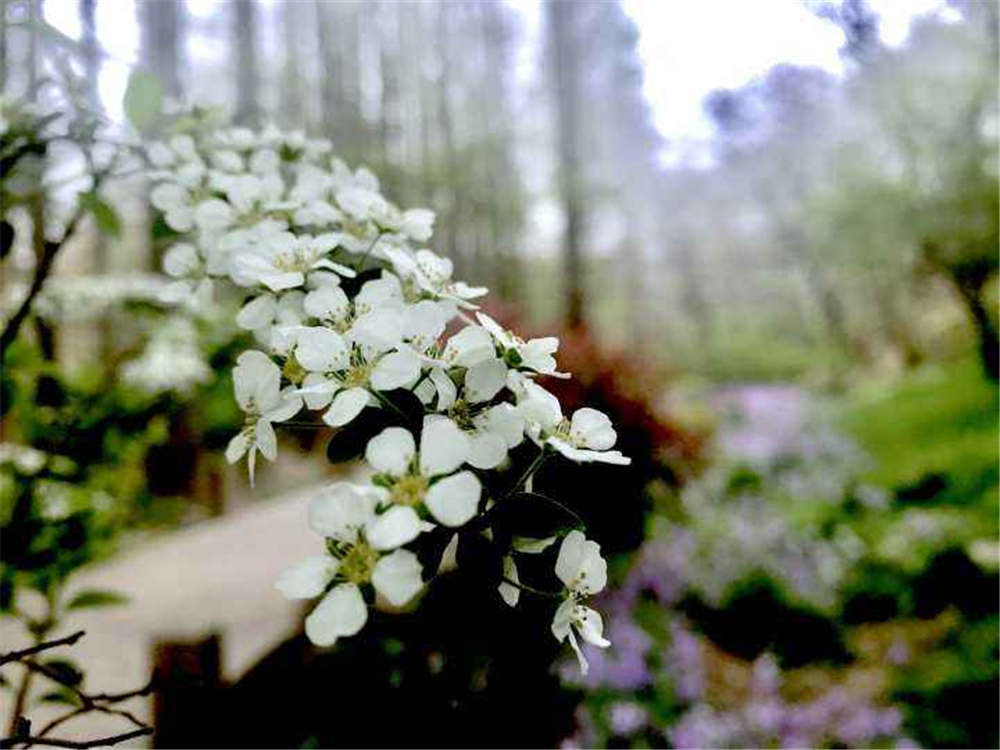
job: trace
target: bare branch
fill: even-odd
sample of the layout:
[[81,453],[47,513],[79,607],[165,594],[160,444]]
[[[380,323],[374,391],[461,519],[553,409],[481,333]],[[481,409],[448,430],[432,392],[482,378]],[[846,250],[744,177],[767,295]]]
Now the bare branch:
[[27,747],[33,744],[51,747],[76,749],[81,750],[88,748],[103,747],[118,744],[136,738],[152,734],[153,730],[150,726],[121,734],[84,741],[77,741],[62,739],[32,736],[14,737],[0,739],[0,748],[13,748],[22,743]]
[[66,645],[74,645],[86,632],[81,630],[62,638],[42,642],[34,646],[24,649],[10,652],[0,655],[0,666],[11,662],[20,661],[41,652],[54,648]]

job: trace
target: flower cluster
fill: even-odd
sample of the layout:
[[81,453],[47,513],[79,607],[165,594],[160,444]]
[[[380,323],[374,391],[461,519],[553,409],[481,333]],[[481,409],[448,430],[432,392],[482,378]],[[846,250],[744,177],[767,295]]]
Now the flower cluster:
[[[521,591],[543,592],[520,582],[517,557],[543,554],[563,535],[553,569],[562,586],[552,624],[554,637],[571,644],[586,669],[576,638],[606,648],[600,615],[585,603],[605,586],[606,567],[598,546],[577,528],[560,527],[544,538],[503,533],[496,525],[498,512],[520,495],[541,503],[546,499],[526,492],[540,463],[556,455],[575,462],[630,463],[614,446],[617,436],[606,414],[587,407],[565,416],[557,398],[538,382],[541,377],[569,377],[556,369],[557,338],[522,339],[480,311],[475,302],[488,291],[454,279],[452,263],[424,246],[431,237],[435,215],[427,209],[400,210],[381,195],[376,177],[364,167],[353,171],[331,154],[330,143],[271,128],[261,132],[233,129],[175,137],[148,146],[153,205],[177,237],[164,258],[164,270],[173,279],[165,296],[176,301],[205,301],[221,280],[246,292],[235,323],[254,334],[258,347],[241,355],[233,372],[236,399],[246,416],[244,428],[230,441],[226,454],[231,463],[246,456],[252,483],[257,454],[274,461],[278,449],[274,426],[308,408],[339,435],[358,437],[371,474],[369,485],[335,484],[310,504],[310,524],[326,541],[325,554],[305,560],[278,580],[278,589],[291,598],[323,597],[307,619],[306,632],[315,644],[328,645],[363,628],[371,598],[388,607],[407,606],[441,565],[428,566],[415,551],[423,540],[446,529],[461,550],[462,538],[502,543],[494,582],[504,602],[515,607]],[[494,478],[512,474],[520,479],[501,490]],[[513,454],[529,457],[524,472]]]

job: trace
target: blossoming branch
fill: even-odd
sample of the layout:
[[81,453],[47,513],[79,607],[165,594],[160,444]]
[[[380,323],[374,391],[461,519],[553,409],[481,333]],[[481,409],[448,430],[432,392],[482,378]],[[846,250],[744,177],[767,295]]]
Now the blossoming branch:
[[[588,407],[566,416],[557,398],[537,382],[540,376],[569,377],[556,369],[557,338],[522,339],[479,311],[475,302],[488,291],[453,278],[451,261],[422,246],[431,239],[435,215],[427,209],[400,210],[381,195],[377,178],[365,168],[352,171],[332,154],[330,143],[271,128],[261,131],[227,129],[178,136],[148,145],[153,204],[177,238],[164,257],[164,270],[174,279],[164,295],[175,302],[207,302],[216,283],[233,284],[247,294],[235,323],[253,333],[259,348],[242,353],[233,372],[235,395],[246,421],[225,452],[230,463],[246,458],[252,484],[258,455],[273,462],[278,451],[274,425],[293,419],[303,408],[319,413],[341,443],[357,440],[371,474],[368,484],[335,483],[309,503],[309,526],[326,540],[325,554],[307,558],[281,576],[275,586],[289,598],[320,598],[306,622],[307,636],[324,647],[362,630],[372,602],[399,608],[410,603],[462,545],[484,542],[498,548],[493,583],[507,605],[516,606],[522,591],[556,599],[551,630],[560,642],[568,640],[587,671],[577,638],[607,648],[601,617],[585,603],[606,585],[606,565],[597,543],[584,537],[579,517],[555,501],[567,514],[550,535],[535,537],[504,528],[504,511],[512,506],[538,513],[549,499],[531,492],[533,474],[549,458],[626,465],[630,460],[614,449],[616,434],[607,415]],[[540,589],[520,581],[518,560],[543,554],[562,537],[553,569],[559,590]],[[512,452],[528,447],[530,458],[524,469],[513,465]],[[516,473],[514,483],[493,480]]]

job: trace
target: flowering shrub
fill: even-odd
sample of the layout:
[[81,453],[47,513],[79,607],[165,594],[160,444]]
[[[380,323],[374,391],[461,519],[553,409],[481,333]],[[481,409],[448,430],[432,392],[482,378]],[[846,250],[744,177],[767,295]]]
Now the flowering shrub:
[[[626,465],[630,460],[614,449],[617,436],[606,414],[586,406],[564,416],[559,400],[537,381],[542,377],[569,377],[556,369],[557,338],[522,339],[477,310],[475,302],[488,291],[452,278],[452,262],[421,246],[431,238],[435,214],[425,209],[400,210],[380,195],[378,179],[364,168],[353,171],[330,153],[330,143],[272,129],[257,132],[236,128],[181,135],[148,146],[153,204],[177,239],[164,256],[164,270],[175,280],[164,293],[174,301],[196,304],[209,299],[217,282],[236,286],[248,295],[235,323],[254,334],[260,348],[242,353],[233,372],[236,399],[245,415],[244,428],[230,441],[226,454],[231,463],[246,457],[252,484],[258,454],[273,462],[278,451],[274,425],[292,420],[303,408],[321,413],[320,422],[335,430],[327,453],[334,462],[362,456],[372,471],[368,484],[335,483],[309,503],[309,526],[325,539],[325,550],[281,575],[276,587],[289,598],[321,598],[306,621],[306,633],[315,644],[326,646],[363,628],[371,601],[390,608],[406,607],[437,572],[471,560],[507,604],[515,607],[522,591],[559,599],[550,630],[559,641],[568,641],[587,670],[576,638],[607,648],[601,618],[585,601],[606,585],[606,565],[597,543],[584,537],[579,517],[556,500],[531,491],[533,474],[549,459]],[[521,581],[519,563],[534,556],[550,556],[561,536],[554,564],[559,592]]]

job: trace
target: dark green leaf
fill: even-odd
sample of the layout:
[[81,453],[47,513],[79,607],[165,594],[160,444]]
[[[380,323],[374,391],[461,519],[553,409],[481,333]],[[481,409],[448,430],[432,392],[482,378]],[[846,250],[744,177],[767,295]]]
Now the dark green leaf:
[[64,705],[77,706],[78,702],[74,693],[67,688],[47,692],[38,699],[38,703],[62,704]]
[[330,462],[336,464],[350,461],[362,455],[369,440],[384,429],[394,423],[390,418],[385,409],[370,407],[366,407],[351,423],[337,431],[330,440],[327,447],[327,455]]
[[73,597],[67,605],[67,609],[74,609],[100,607],[115,606],[127,603],[128,598],[119,593],[111,591],[95,589],[89,589],[80,592]]
[[455,529],[438,525],[431,530],[420,535],[414,544],[416,554],[421,564],[425,580],[429,580],[437,574],[442,558],[445,549],[455,533]]
[[57,681],[68,686],[77,686],[83,681],[83,673],[73,662],[67,659],[52,659],[42,662],[46,667],[57,676]]
[[367,282],[381,277],[382,270],[378,268],[371,268],[358,273],[356,277],[352,278],[343,278],[341,281],[341,287],[349,297],[354,297],[358,292],[363,284]]
[[421,401],[413,392],[403,389],[396,389],[382,394],[388,401],[392,403],[395,409],[389,409],[389,416],[395,424],[412,429],[419,429],[422,425],[425,409]]
[[153,222],[151,228],[151,235],[154,240],[168,240],[176,238],[181,234],[169,226],[162,215],[158,215]]
[[7,612],[12,609],[14,597],[14,583],[12,578],[5,576],[0,579],[0,612]]
[[6,258],[13,246],[15,234],[13,226],[7,220],[0,220],[0,260]]
[[507,535],[543,538],[554,535],[571,528],[577,528],[583,525],[582,520],[572,509],[562,503],[542,494],[530,492],[520,492],[503,501],[490,512],[492,526]]
[[102,198],[96,193],[92,191],[80,195],[82,206],[93,215],[99,230],[104,234],[117,240],[121,235],[121,221],[116,211]]
[[493,584],[501,581],[503,568],[501,550],[480,532],[474,531],[460,531],[459,541],[456,553],[457,566],[460,571],[474,580],[483,580],[489,584]]

